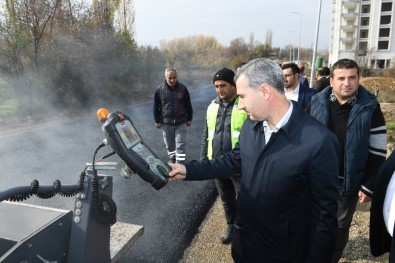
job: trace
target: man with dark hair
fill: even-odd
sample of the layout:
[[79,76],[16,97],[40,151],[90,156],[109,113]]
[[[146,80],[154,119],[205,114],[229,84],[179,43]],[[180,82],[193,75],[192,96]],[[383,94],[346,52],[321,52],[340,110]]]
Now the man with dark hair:
[[[234,81],[234,73],[231,69],[223,68],[214,74],[213,78],[213,82],[218,97],[208,106],[206,120],[203,132],[201,147],[200,160],[208,160],[222,155],[232,150],[238,141],[240,130],[247,116],[245,112],[238,109],[238,103],[239,99]],[[236,201],[240,188],[240,175],[214,179],[224,209],[227,226],[226,231],[221,235],[220,239],[223,244],[230,244],[232,237],[236,215]]]
[[387,145],[386,129],[384,117],[376,97],[359,84],[359,66],[355,61],[348,59],[341,59],[334,64],[331,69],[330,86],[313,96],[308,110],[310,114],[332,131],[338,139],[340,145],[339,158],[340,162],[339,169],[339,176],[338,223],[336,245],[333,255],[333,262],[338,262],[348,241],[349,231],[358,200],[362,202],[369,202],[373,193],[374,179],[381,164],[385,161]]
[[298,65],[299,71],[298,81],[299,83],[305,85],[303,86],[309,87],[309,83],[307,78],[305,78],[303,74],[304,74],[305,68],[304,64],[303,63],[299,63]]
[[232,241],[232,257],[236,263],[257,263],[300,262],[307,263],[330,262],[332,254],[337,223],[336,216],[337,208],[338,146],[336,138],[330,131],[300,108],[297,103],[287,99],[284,94],[284,76],[279,66],[272,60],[260,58],[251,61],[236,72],[235,80],[239,97],[239,109],[243,109],[250,116],[245,121],[240,132],[239,141],[233,150],[211,160],[196,162],[190,162],[185,165],[177,164],[169,164],[173,170],[169,174],[171,180],[183,179],[188,180],[204,180],[229,176],[241,173],[241,186],[237,201],[237,212]]
[[165,71],[165,81],[157,87],[154,97],[153,113],[155,122],[155,127],[159,129],[162,128],[163,136],[170,162],[177,163],[184,163],[186,158],[185,147],[186,149],[186,137],[187,127],[191,126],[192,122],[193,111],[188,90],[182,83],[178,82],[177,71],[173,68],[167,68]]
[[308,87],[303,84],[300,84],[298,80],[300,75],[298,66],[294,63],[286,63],[281,66],[285,79],[284,86],[285,94],[288,99],[293,100],[297,102],[301,108],[306,109],[306,108],[310,101],[312,96],[315,94],[315,90]]
[[330,86],[330,82],[328,78],[327,77],[326,72],[324,68],[319,68],[316,72],[316,76],[317,80],[315,84],[313,85],[313,89],[315,89],[317,93],[321,91],[328,86]]

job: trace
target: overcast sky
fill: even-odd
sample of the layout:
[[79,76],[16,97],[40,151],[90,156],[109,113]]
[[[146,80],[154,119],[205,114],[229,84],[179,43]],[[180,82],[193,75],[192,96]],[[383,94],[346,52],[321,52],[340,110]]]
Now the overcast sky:
[[[298,1],[292,0],[134,0],[136,40],[139,45],[159,46],[159,40],[170,40],[187,36],[198,35],[214,36],[222,44],[228,47],[231,40],[241,37],[248,43],[250,33],[254,34],[255,40],[264,44],[267,30],[271,30],[273,34],[272,43],[273,47],[282,47],[292,44],[298,47],[299,39],[299,29],[301,23],[301,47],[308,48],[313,47],[315,36],[319,4],[319,0],[302,0]],[[332,0],[322,0],[318,46],[319,50],[328,48],[330,35],[331,6]],[[292,13],[295,12],[301,13],[301,15]]]

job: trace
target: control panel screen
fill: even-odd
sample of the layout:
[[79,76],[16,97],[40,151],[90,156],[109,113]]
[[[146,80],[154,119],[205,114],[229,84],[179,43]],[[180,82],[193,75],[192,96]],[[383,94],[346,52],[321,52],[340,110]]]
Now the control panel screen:
[[123,121],[125,122],[119,122],[115,124],[116,128],[122,139],[127,148],[129,148],[129,149],[134,145],[140,142],[141,141],[136,131],[128,120]]

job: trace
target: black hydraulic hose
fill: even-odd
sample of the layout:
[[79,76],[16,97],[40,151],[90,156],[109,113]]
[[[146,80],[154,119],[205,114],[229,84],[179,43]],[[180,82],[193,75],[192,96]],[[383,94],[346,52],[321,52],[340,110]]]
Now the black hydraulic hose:
[[95,168],[95,163],[96,155],[100,149],[106,145],[103,141],[101,144],[97,146],[95,150],[93,155],[92,166],[92,171],[95,178],[97,178],[97,172]]
[[[7,200],[17,202],[23,201],[34,195],[40,198],[45,199],[52,198],[57,194],[68,197],[76,195],[79,192],[83,190],[85,175],[86,177],[86,167],[81,174],[77,185],[64,185],[63,187],[59,180],[55,180],[52,186],[39,186],[39,182],[36,180],[31,181],[31,186],[22,186],[8,189],[4,191],[0,192],[0,202]],[[96,148],[93,156],[92,169],[93,176],[92,183],[92,213],[93,215],[99,223],[113,225],[116,221],[117,208],[115,203],[112,198],[104,194],[100,193],[99,182],[96,169],[95,168],[95,157],[100,148],[104,147],[106,144],[103,142]],[[113,151],[102,158],[106,158],[114,154]]]
[[[16,201],[22,201],[34,195],[45,195],[45,194],[54,192],[54,186],[37,186],[33,183],[37,181],[38,180],[34,180],[31,186],[21,186],[8,189],[1,192],[0,193],[0,202],[5,200]],[[59,193],[63,193],[78,192],[79,186],[77,185],[65,185],[61,186],[61,192]]]
[[109,225],[113,225],[116,221],[116,216],[117,210],[115,202],[109,197],[99,192],[100,190],[99,186],[99,182],[97,174],[97,170],[95,168],[95,163],[96,155],[99,150],[106,145],[103,141],[96,149],[93,156],[92,167],[93,176],[92,183],[92,214],[99,223]]

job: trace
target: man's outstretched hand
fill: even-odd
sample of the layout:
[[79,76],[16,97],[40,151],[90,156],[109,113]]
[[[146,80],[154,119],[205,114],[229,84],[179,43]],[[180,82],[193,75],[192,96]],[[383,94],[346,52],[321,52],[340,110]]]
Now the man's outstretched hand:
[[169,180],[172,181],[185,179],[186,175],[186,168],[184,165],[180,164],[168,163],[168,164],[172,169],[169,173]]

